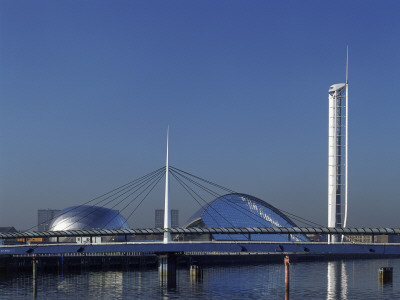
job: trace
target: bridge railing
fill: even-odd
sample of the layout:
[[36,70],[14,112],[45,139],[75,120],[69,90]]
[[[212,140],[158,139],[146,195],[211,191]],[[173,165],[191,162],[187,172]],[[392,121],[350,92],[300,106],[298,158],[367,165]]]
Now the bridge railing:
[[5,233],[0,233],[0,239],[37,238],[79,237],[82,236],[122,236],[159,235],[163,235],[165,231],[175,234],[179,234],[183,235],[190,234],[227,234],[231,235],[236,234],[314,234],[357,235],[400,235],[400,228],[341,228],[319,227],[263,227],[213,228],[201,228],[193,227],[191,228],[169,228],[165,230],[161,228],[133,229],[102,229],[80,230],[56,231],[48,231],[40,232],[36,231]]

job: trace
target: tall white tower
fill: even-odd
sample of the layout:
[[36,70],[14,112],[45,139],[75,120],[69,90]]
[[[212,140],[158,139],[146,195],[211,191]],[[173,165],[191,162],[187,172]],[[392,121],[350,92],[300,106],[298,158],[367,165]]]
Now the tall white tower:
[[[330,86],[329,91],[329,146],[328,187],[328,227],[346,227],[347,219],[347,195],[348,190],[347,186],[348,172],[348,49],[347,51],[346,74],[346,83],[341,83]],[[329,237],[329,242],[337,242],[338,237],[333,235]]]

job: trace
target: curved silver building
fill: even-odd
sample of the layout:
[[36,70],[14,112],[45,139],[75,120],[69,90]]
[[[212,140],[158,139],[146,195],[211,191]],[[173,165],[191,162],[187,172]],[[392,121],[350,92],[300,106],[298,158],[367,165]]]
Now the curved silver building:
[[[250,195],[236,193],[232,193],[219,197],[201,208],[189,219],[184,227],[206,227],[210,228],[215,227],[228,227],[232,228],[237,227],[296,227],[296,224],[287,216],[282,212],[268,203],[262,200]],[[300,234],[290,235],[278,234],[274,235],[268,234],[255,234],[231,236],[227,234],[213,234],[209,237],[202,237],[206,239],[221,240],[251,240],[274,241],[310,241],[307,237]]]
[[127,229],[129,226],[126,220],[118,211],[102,207],[96,206],[80,205],[82,206],[74,206],[63,209],[59,212],[50,224],[50,231],[76,230],[87,229]]

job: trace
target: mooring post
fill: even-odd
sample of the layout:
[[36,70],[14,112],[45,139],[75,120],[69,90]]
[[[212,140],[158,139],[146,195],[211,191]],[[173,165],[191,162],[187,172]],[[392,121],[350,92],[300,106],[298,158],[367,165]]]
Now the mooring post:
[[64,253],[61,253],[61,273],[63,277],[64,265]]
[[393,268],[391,267],[381,267],[378,272],[378,276],[379,282],[384,283],[392,282],[393,278]]
[[201,281],[203,277],[203,271],[201,267],[197,264],[191,264],[190,267],[190,280],[193,281]]
[[33,272],[32,274],[33,280],[36,280],[36,270],[37,272],[36,267],[36,260],[35,256],[33,256],[32,261]]
[[285,272],[285,291],[287,292],[289,291],[290,283],[290,264],[289,257],[287,254],[284,258]]

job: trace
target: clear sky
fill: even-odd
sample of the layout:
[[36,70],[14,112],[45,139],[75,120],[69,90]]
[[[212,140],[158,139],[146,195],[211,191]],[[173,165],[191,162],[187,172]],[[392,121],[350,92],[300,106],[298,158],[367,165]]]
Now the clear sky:
[[[328,89],[331,84],[345,81],[346,43],[349,43],[349,226],[399,226],[400,138],[400,1],[84,1],[32,1],[2,0],[0,4],[0,226],[12,226],[22,229],[36,225],[38,208],[63,208],[81,203],[165,165],[166,127],[170,124],[170,161],[172,165],[238,191],[258,197],[277,207],[297,214],[321,224],[327,225],[328,124]],[[163,208],[161,187],[129,221],[132,227],[154,227],[154,208]],[[198,208],[198,204],[179,193],[179,187],[171,181],[171,207],[181,209],[181,225]]]

